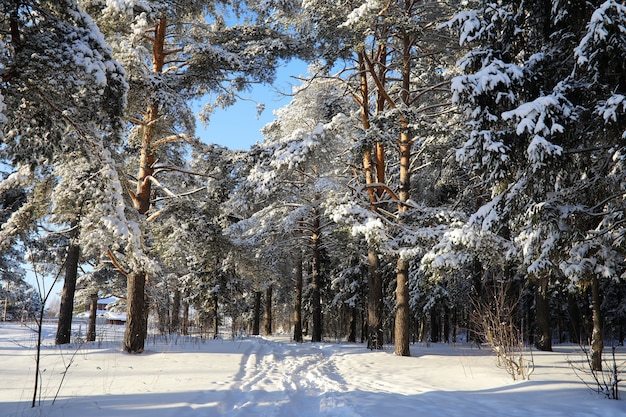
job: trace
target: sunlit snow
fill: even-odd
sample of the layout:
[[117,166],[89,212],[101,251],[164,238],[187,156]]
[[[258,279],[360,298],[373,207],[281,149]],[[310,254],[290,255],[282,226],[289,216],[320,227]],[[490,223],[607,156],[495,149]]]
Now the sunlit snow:
[[[101,330],[107,336],[98,342],[72,345],[61,348],[53,346],[55,327],[46,325],[42,361],[41,404],[31,408],[36,333],[18,324],[0,324],[0,348],[4,357],[0,382],[0,416],[97,417],[122,416],[127,417],[264,416],[407,417],[411,416],[488,417],[496,416],[587,417],[624,416],[624,402],[605,399],[588,389],[568,365],[568,360],[580,363],[583,359],[576,345],[556,346],[555,352],[534,352],[535,369],[529,381],[514,382],[503,370],[495,367],[495,359],[488,349],[465,344],[415,344],[411,346],[412,357],[396,357],[389,345],[384,351],[374,352],[367,350],[365,345],[329,342],[295,344],[286,337],[238,337],[233,340],[210,340],[178,336],[148,339],[146,353],[135,355],[123,353],[118,342],[108,340],[119,336],[124,328],[111,325]],[[72,360],[61,386],[64,369]],[[58,390],[55,405],[51,404]]]

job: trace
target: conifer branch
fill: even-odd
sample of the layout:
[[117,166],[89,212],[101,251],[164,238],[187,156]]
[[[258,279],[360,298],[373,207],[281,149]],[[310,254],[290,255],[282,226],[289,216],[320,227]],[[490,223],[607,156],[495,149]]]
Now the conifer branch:
[[114,267],[118,269],[123,275],[127,277],[129,274],[121,265],[117,260],[114,255],[110,249],[107,249],[106,253]]

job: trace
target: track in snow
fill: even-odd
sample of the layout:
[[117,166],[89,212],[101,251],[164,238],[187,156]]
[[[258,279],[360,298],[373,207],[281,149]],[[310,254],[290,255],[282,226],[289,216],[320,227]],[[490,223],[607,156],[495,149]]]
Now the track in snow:
[[255,339],[244,359],[244,364],[236,382],[223,406],[222,413],[226,416],[254,416],[275,417],[287,415],[310,416],[333,416],[360,417],[349,402],[349,394],[345,384],[338,375],[334,362],[341,359],[332,348],[325,348],[323,344],[308,346],[294,343],[278,342]]

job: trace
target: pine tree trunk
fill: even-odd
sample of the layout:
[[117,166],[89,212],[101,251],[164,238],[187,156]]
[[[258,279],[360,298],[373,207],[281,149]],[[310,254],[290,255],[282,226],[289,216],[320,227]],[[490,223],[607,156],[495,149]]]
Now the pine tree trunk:
[[313,228],[312,226],[313,234],[311,238],[312,246],[311,280],[311,292],[312,314],[312,342],[321,342],[322,338],[322,323],[321,300],[320,288],[321,284],[321,271],[319,247],[319,216],[316,209],[314,211]]
[[181,296],[179,288],[175,288],[174,293],[172,305],[172,309],[170,325],[170,333],[177,333],[180,329],[180,318],[181,300]]
[[368,251],[368,288],[367,311],[368,335],[368,348],[372,350],[379,350],[383,348],[383,329],[382,325],[383,321],[382,315],[383,311],[383,283],[378,254],[372,247]]
[[272,296],[273,286],[269,285],[266,289],[265,299],[264,320],[264,336],[268,336],[272,334]]
[[214,331],[213,338],[217,339],[219,335],[219,307],[217,294],[216,293],[213,297],[213,327]]
[[598,277],[595,274],[592,278],[591,288],[592,292],[592,309],[593,325],[591,345],[591,366],[593,371],[602,371],[602,354],[604,345],[603,342],[603,328],[601,307],[602,301],[602,296],[600,292],[600,286]]
[[[70,343],[71,335],[71,327],[77,276],[78,267],[80,256],[80,246],[70,243],[65,264],[65,274],[61,300],[55,344],[60,345]],[[76,234],[74,229],[72,236]]]
[[169,310],[163,301],[162,303],[157,304],[156,310],[158,318],[158,325],[159,333],[162,335],[166,334],[166,330],[170,321]]
[[294,335],[293,340],[300,343],[303,342],[302,325],[302,302],[303,280],[303,273],[302,260],[300,256],[296,259],[296,286],[295,290],[294,311],[293,317],[294,327]]
[[309,332],[309,321],[308,317],[305,316],[303,319],[302,326],[303,332],[303,336],[308,336]]
[[[139,165],[136,190],[131,195],[135,209],[142,215],[147,215],[152,203],[152,176],[154,172],[155,155],[154,143],[156,139],[156,123],[159,118],[159,104],[157,100],[148,102],[142,126],[142,134]],[[128,274],[127,321],[127,326],[125,334],[125,349],[131,353],[138,353],[143,352],[145,340],[147,336],[147,318],[148,312],[145,292],[146,274],[141,271],[136,271]],[[167,31],[167,22],[164,14],[159,19],[154,29],[152,50],[153,54],[153,61],[152,72],[158,74],[163,72],[166,56],[165,46]],[[141,291],[141,293],[133,294],[129,293],[131,288],[135,291]],[[141,324],[142,328],[136,327]]]
[[[396,288],[396,307],[394,339],[395,350],[395,354],[401,356],[410,356],[410,351],[409,347],[410,339],[410,318],[409,295],[409,260],[399,257],[397,261]],[[402,222],[402,215],[407,212],[407,206],[401,203],[409,201],[410,191],[410,169],[411,141],[408,135],[406,123],[407,122],[403,121],[403,129],[401,135],[399,146],[400,150],[400,179],[399,196],[400,202],[399,206],[400,222]],[[406,84],[407,92],[409,86]]]
[[550,302],[548,294],[549,284],[549,280],[548,275],[540,278],[536,288],[536,325],[537,329],[536,334],[535,346],[538,350],[545,351],[552,351],[552,330],[551,325]]
[[[409,260],[398,257],[396,280],[396,309],[394,338],[395,354],[401,356],[410,356],[410,318],[409,295]],[[398,209],[400,223],[404,222],[403,215],[408,212],[406,204],[410,197],[410,187],[411,167],[410,169],[411,150],[413,142],[410,136],[408,122],[404,116],[400,116],[401,130],[399,141],[399,188],[398,196],[399,200]],[[411,89],[411,47],[412,43],[409,35],[405,34],[403,38],[402,86],[401,99],[403,104],[409,105],[410,99],[409,93]],[[410,3],[406,3],[408,8]]]
[[[368,287],[367,310],[367,322],[366,333],[368,348],[372,350],[379,350],[383,348],[383,301],[382,297],[383,283],[378,254],[371,245],[368,249]],[[365,149],[363,156],[363,168],[366,185],[384,184],[386,175],[385,168],[385,152],[382,143],[376,142],[373,156],[371,150]],[[358,57],[361,86],[361,110],[362,122],[364,130],[370,129],[370,98],[368,74],[368,68],[365,62],[365,56],[363,52],[359,52]],[[367,188],[369,197],[373,210],[377,210],[376,204],[383,194],[372,186]],[[379,91],[378,98],[376,102],[376,114],[383,112],[385,105],[385,101]],[[382,68],[386,62],[386,55],[382,55],[379,60]],[[377,77],[383,82],[386,73],[384,69]]]
[[397,269],[396,307],[394,339],[395,354],[399,356],[410,356],[410,350],[409,346],[410,338],[409,296],[408,281],[408,277],[409,261],[401,258],[398,258]]
[[262,293],[259,291],[255,291],[254,294],[253,322],[252,331],[252,335],[256,335],[256,336],[260,335],[260,325],[261,307],[261,303]]
[[443,310],[443,338],[442,342],[446,343],[450,343],[450,309],[448,309],[448,307],[444,305]]
[[92,342],[96,340],[96,323],[97,315],[98,293],[90,295],[90,307],[89,322],[87,336],[87,341]]
[[357,326],[358,318],[358,311],[356,307],[350,307],[349,330],[347,341],[353,343],[357,342],[356,341]]
[[183,311],[182,326],[181,333],[184,335],[188,335],[189,329],[189,305],[187,301],[183,300]]
[[584,341],[583,336],[583,326],[581,313],[578,304],[577,295],[569,291],[567,295],[568,308],[569,328],[570,338],[570,342],[580,344],[578,345],[583,345]]
[[146,276],[145,272],[133,272],[128,274],[127,279],[127,319],[124,337],[124,350],[130,353],[142,353],[144,350],[147,326],[145,290]]
[[440,316],[438,313],[437,308],[432,308],[430,314],[430,330],[431,328],[430,337],[430,342],[435,343],[440,343]]

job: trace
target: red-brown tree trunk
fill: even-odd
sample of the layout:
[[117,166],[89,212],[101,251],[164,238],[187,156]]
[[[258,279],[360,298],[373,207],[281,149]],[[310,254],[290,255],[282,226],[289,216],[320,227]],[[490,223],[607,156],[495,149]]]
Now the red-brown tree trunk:
[[[409,295],[409,260],[399,257],[397,261],[396,290],[396,309],[394,339],[395,355],[410,356],[410,318]],[[400,201],[398,207],[399,223],[404,222],[403,217],[407,211],[406,203],[410,197],[410,178],[411,174],[410,163],[412,140],[409,134],[409,126],[405,117],[401,117],[401,132],[399,142],[400,164],[398,197]],[[409,36],[405,34],[403,48],[402,88],[401,97],[402,101],[405,105],[409,105],[411,58],[410,54],[411,44]]]
[[126,327],[124,337],[124,350],[130,353],[140,353],[144,352],[147,323],[145,292],[146,274],[142,271],[139,272],[132,272],[127,275],[127,316]]
[[90,295],[90,307],[89,322],[87,336],[87,341],[92,342],[96,340],[96,327],[97,311],[98,293]]
[[[132,197],[134,206],[140,214],[147,215],[152,203],[152,176],[154,172],[155,155],[154,150],[154,142],[156,138],[156,127],[159,116],[159,103],[154,101],[147,104],[145,117],[142,123],[142,138],[136,190]],[[139,353],[144,351],[144,339],[147,335],[147,304],[145,300],[145,286],[147,279],[145,271],[135,271],[128,274],[127,299],[127,324],[124,339],[124,349],[131,353]],[[154,30],[153,49],[153,63],[152,72],[157,73],[163,73],[166,55],[165,47],[167,28],[167,22],[164,15],[157,22]],[[141,325],[146,327],[140,331],[136,326]],[[141,294],[130,292],[132,291],[141,291]],[[131,275],[132,280],[136,283],[131,284]]]

